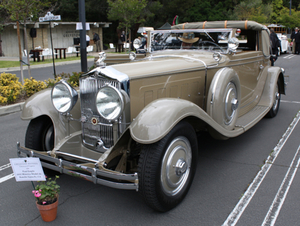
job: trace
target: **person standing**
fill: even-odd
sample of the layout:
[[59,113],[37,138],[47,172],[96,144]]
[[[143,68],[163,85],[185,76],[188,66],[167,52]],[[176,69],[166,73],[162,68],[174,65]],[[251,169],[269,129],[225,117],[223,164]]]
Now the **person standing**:
[[86,33],[86,47],[88,47],[89,46],[90,38]]
[[295,44],[296,42],[295,49],[295,54],[298,54],[299,56],[300,52],[300,34],[299,31],[296,35],[295,33]]
[[294,31],[292,33],[291,37],[293,44],[292,49],[292,53],[294,54],[296,54],[294,53],[299,54],[296,44],[296,40],[295,40],[296,38],[299,34],[298,30],[299,31],[298,27],[297,26]]
[[270,59],[271,61],[271,66],[274,66],[274,62],[277,60],[278,54],[278,49],[281,45],[280,41],[277,35],[273,29],[270,29],[271,35],[270,33],[270,38],[272,46],[271,45],[272,49],[272,54]]
[[125,37],[125,31],[122,31],[122,32],[119,39],[119,53],[120,51],[124,52]]
[[93,39],[96,45],[96,52],[101,52],[100,38],[98,34],[94,32],[93,35]]

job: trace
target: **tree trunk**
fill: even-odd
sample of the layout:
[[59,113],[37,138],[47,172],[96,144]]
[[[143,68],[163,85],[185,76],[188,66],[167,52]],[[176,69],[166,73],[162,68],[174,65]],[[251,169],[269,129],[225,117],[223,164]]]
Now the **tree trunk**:
[[131,50],[131,29],[129,29],[129,53]]
[[3,56],[2,49],[2,44],[1,33],[0,35],[0,56]]
[[18,37],[19,53],[20,68],[21,74],[21,80],[23,86],[24,83],[23,68],[22,58],[21,43],[20,36],[20,32],[19,19],[18,12],[16,16],[17,24],[17,33]]
[[31,77],[30,64],[29,54],[28,47],[27,38],[26,25],[26,21],[24,21],[24,41],[25,47],[27,54],[26,58],[27,56],[28,68],[28,74],[29,78]]

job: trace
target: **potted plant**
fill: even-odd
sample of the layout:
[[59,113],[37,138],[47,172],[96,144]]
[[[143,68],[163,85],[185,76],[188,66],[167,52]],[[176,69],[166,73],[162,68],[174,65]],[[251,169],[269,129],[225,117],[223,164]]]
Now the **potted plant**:
[[58,195],[60,191],[60,186],[56,184],[56,179],[60,177],[58,176],[57,175],[53,181],[50,177],[48,180],[44,181],[39,181],[35,188],[32,192],[36,198],[36,203],[37,207],[39,210],[43,220],[47,222],[52,221],[56,218],[58,202]]

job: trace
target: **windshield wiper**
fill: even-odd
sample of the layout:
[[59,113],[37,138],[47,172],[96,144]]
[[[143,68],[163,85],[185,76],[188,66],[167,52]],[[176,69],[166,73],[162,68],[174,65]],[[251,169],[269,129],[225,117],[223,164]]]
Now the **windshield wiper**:
[[207,36],[209,36],[210,39],[214,42],[216,41],[206,32],[205,32]]

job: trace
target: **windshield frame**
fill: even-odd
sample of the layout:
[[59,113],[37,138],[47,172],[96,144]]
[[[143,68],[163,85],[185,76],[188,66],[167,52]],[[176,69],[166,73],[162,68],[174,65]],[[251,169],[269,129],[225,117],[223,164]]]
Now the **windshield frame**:
[[[233,35],[234,29],[232,28],[221,28],[217,29],[182,29],[164,30],[154,30],[149,32],[148,35],[148,43],[147,50],[149,53],[153,53],[161,51],[164,51],[164,49],[158,50],[153,50],[152,47],[153,42],[154,38],[154,35],[158,33],[164,34],[168,34],[185,33],[192,33],[190,32],[197,33],[206,33],[209,37],[209,33],[215,32],[219,32],[220,33],[225,32],[229,33],[228,36],[227,40],[230,38],[235,37],[234,33]],[[180,49],[174,49],[174,51],[183,50],[198,51],[202,49],[182,49],[178,48]],[[227,46],[226,51],[228,48]],[[217,52],[219,51],[214,51]]]

